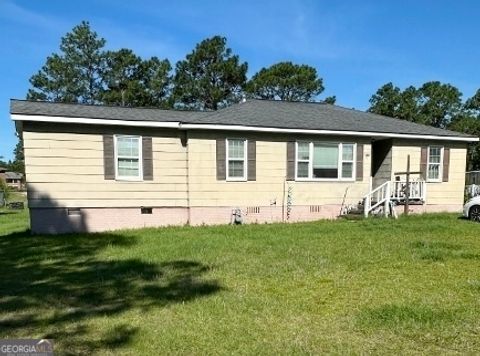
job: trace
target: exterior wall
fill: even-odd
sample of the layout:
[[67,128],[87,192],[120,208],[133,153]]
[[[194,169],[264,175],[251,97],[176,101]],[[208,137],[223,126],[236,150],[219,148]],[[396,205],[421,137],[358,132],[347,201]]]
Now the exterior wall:
[[[427,182],[426,186],[426,211],[461,211],[463,206],[464,200],[466,157],[467,149],[466,144],[447,142],[431,142],[425,141],[412,143],[404,140],[394,140],[394,144],[392,148],[392,179],[396,178],[394,172],[406,171],[407,157],[410,154],[411,166],[411,171],[420,171],[420,165],[421,147],[431,145],[442,145],[446,148],[450,148],[450,153],[449,176],[448,182]],[[416,179],[418,176],[411,176]],[[400,177],[404,179],[405,175]]]
[[[371,146],[369,138],[322,137],[313,136],[195,131],[183,132],[159,129],[124,128],[104,126],[59,125],[25,123],[23,135],[25,152],[28,201],[31,212],[32,230],[37,233],[61,233],[85,231],[101,231],[125,228],[189,224],[195,225],[204,224],[231,223],[233,209],[240,208],[243,213],[244,222],[253,223],[312,220],[337,217],[343,204],[357,204],[369,190],[371,167]],[[363,180],[349,182],[331,181],[300,182],[286,181],[287,141],[301,140],[363,143]],[[134,182],[105,180],[103,165],[103,134],[135,134],[152,136],[153,152],[153,181]],[[218,181],[216,174],[216,141],[218,137],[243,138],[256,141],[256,180],[244,182]],[[453,210],[460,209],[463,202],[463,194],[466,146],[449,143],[451,157],[449,183],[428,183],[426,209]],[[392,149],[392,172],[405,170],[406,155],[411,154],[412,170],[419,170],[421,145],[396,140]],[[140,214],[141,206],[153,207],[152,214]],[[290,186],[292,193],[292,205],[287,210],[287,193]],[[68,208],[81,208],[76,214],[68,214]]]
[[[369,190],[371,146],[369,140],[335,137],[326,137],[290,136],[270,134],[257,135],[245,133],[239,136],[240,133],[191,131],[188,136],[189,205],[192,209],[191,224],[210,223],[213,213],[220,222],[229,222],[231,218],[231,212],[233,208],[238,207],[245,210],[249,207],[260,207],[260,211],[266,211],[265,215],[261,214],[254,221],[282,221],[286,216],[286,200],[288,187],[292,186],[292,206],[289,221],[310,220],[321,218],[332,218],[338,216],[342,202],[345,196],[345,204],[357,204]],[[364,143],[364,156],[363,181],[356,181],[343,182],[338,181],[286,182],[286,162],[287,142],[298,139],[319,141],[346,142]],[[217,137],[226,137],[251,139],[256,140],[256,181],[237,182],[227,181],[218,181],[216,175],[216,141]],[[317,206],[321,212],[310,213],[310,206]],[[271,206],[276,207],[274,217],[269,213]],[[221,214],[218,209],[206,209],[206,208],[220,207],[224,209]],[[203,214],[195,214],[195,210],[200,210]],[[251,219],[247,215],[245,220]]]
[[[73,127],[69,129],[60,127],[56,129],[38,124],[26,125],[23,133],[28,196],[28,203],[31,208],[72,207],[109,207],[116,208],[150,206],[183,207],[187,206],[187,177],[186,148],[183,146],[178,132],[170,130],[147,130],[132,129],[127,131],[108,127]],[[126,133],[152,136],[153,154],[153,170],[154,180],[141,182],[104,180],[103,133]]]

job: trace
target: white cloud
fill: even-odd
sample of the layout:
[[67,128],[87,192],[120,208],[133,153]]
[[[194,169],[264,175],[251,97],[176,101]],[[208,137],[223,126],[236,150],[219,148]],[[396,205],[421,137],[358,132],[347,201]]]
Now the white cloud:
[[58,31],[58,27],[63,27],[68,23],[60,18],[44,15],[27,9],[18,5],[13,2],[8,0],[3,0],[5,1],[0,2],[0,17],[10,21],[18,23],[28,27],[37,27],[41,28],[45,30]]

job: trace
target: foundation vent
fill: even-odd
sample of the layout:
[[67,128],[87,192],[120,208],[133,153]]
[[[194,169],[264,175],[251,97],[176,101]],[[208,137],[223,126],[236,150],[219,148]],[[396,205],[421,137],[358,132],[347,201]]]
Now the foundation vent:
[[320,213],[321,209],[321,206],[319,205],[310,205],[310,213]]
[[247,207],[247,214],[259,214],[260,212],[260,207],[258,206],[249,206],[251,207]]
[[141,207],[141,214],[152,214],[153,210],[151,207]]
[[80,216],[81,214],[81,209],[79,208],[67,208],[67,215],[70,216]]

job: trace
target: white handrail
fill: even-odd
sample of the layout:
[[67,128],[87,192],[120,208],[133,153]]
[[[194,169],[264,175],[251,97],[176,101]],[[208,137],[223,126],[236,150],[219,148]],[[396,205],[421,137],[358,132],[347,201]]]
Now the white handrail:
[[384,215],[388,217],[391,192],[391,182],[387,181],[367,194],[364,198],[364,216],[368,217],[369,213],[378,207],[383,204],[384,206]]

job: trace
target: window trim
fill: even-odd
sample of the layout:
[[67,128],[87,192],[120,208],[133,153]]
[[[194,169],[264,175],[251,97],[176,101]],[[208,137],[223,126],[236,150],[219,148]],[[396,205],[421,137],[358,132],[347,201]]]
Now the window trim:
[[[226,151],[225,159],[226,161],[226,181],[241,182],[247,181],[248,173],[247,171],[248,167],[248,140],[243,138],[229,137],[231,138],[226,138],[226,145],[225,143]],[[243,141],[244,143],[244,151],[243,164],[244,170],[243,168],[244,175],[241,177],[230,177],[229,172],[229,160],[230,162],[229,153],[229,141],[231,140],[236,140]],[[237,158],[233,158],[232,160],[241,161],[241,160]]]
[[[444,146],[438,145],[429,145],[427,151],[427,158],[426,177],[426,181],[428,182],[432,182],[439,183],[443,181],[443,170],[444,150]],[[430,152],[431,148],[440,148],[440,162],[438,163],[431,163],[430,160]],[[430,178],[429,175],[429,169],[431,164],[434,165],[438,165],[439,167],[439,174],[438,178]]]
[[[356,179],[356,173],[357,147],[357,143],[352,142],[318,141],[311,141],[301,140],[295,142],[295,181],[306,182],[354,182]],[[313,150],[314,144],[338,144],[338,160],[337,162],[338,178],[313,178]],[[307,143],[309,144],[308,177],[298,177],[298,142],[303,143]],[[343,161],[343,145],[348,145],[346,144],[353,145],[353,160],[349,160]],[[352,163],[352,178],[342,178],[342,162]],[[306,162],[306,160],[300,160],[300,162]]]
[[[142,136],[138,135],[133,135],[116,134],[114,137],[114,149],[115,171],[115,181],[143,181],[143,155]],[[118,172],[118,159],[119,159],[117,147],[118,148],[117,139],[122,137],[137,138],[139,143],[138,146],[139,155],[138,153],[139,169],[139,174],[137,177],[125,176],[120,176]],[[121,156],[121,158],[126,158],[126,156]]]

